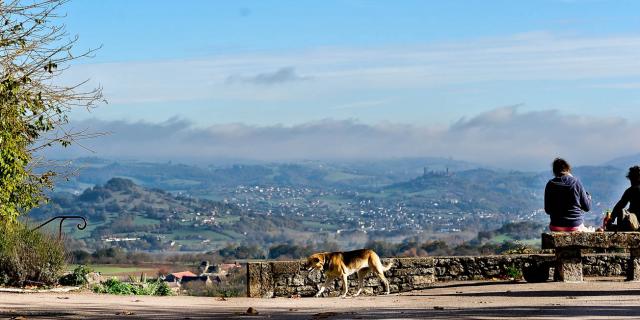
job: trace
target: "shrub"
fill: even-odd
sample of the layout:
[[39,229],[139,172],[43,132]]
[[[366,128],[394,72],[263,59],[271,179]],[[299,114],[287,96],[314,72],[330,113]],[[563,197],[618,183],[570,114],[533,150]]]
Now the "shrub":
[[173,294],[173,293],[167,282],[163,281],[158,281],[157,287],[156,287],[154,295],[161,296],[168,296]]
[[103,282],[94,286],[93,291],[97,293],[102,293],[122,295],[129,295],[133,294],[133,290],[131,285],[120,281],[116,278],[110,278]]
[[80,265],[74,268],[73,272],[63,276],[59,281],[60,285],[77,286],[82,286],[87,284],[88,280],[87,275],[93,271],[92,269],[83,265]]
[[20,223],[10,224],[0,223],[0,284],[5,285],[22,287],[26,285],[48,286],[56,284],[65,266],[65,254],[63,242],[53,236],[37,231],[32,231]]
[[167,296],[172,294],[171,290],[165,282],[160,280],[154,280],[143,283],[131,283],[123,282],[115,278],[111,278],[101,283],[96,285],[91,289],[96,293],[102,293],[120,295],[146,295]]

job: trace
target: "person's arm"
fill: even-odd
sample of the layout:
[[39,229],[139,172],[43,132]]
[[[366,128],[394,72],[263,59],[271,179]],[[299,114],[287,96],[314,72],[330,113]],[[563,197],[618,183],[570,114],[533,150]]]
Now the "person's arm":
[[580,208],[584,211],[586,212],[590,211],[591,207],[591,196],[586,191],[583,186],[580,180],[576,181],[576,185],[578,189]]
[[550,198],[552,198],[552,194],[550,190],[550,184],[549,181],[545,187],[544,202],[544,209],[547,214],[550,215],[552,210],[551,208],[553,200]]

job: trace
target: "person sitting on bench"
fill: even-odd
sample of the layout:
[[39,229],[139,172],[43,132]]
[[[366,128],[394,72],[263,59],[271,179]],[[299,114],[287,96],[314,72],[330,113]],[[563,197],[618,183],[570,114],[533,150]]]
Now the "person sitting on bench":
[[[634,166],[629,168],[627,176],[631,185],[630,187],[626,189],[621,198],[614,207],[612,211],[612,219],[606,224],[606,230],[627,231],[637,231],[639,227],[636,214],[640,213],[640,166]],[[617,225],[613,225],[614,221],[617,221]],[[624,208],[629,204],[628,210]]]
[[550,217],[550,223],[549,227],[551,231],[594,231],[590,228],[584,227],[583,218],[584,213],[589,211],[591,206],[591,196],[586,191],[578,178],[574,177],[571,173],[571,167],[567,161],[561,158],[557,158],[552,162],[552,167],[554,178],[549,180],[545,188],[544,205],[545,211]]

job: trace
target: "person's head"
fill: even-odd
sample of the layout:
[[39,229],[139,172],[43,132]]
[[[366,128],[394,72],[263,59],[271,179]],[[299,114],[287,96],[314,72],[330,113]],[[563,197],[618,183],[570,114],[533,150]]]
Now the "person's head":
[[565,160],[561,158],[555,158],[552,164],[552,168],[553,172],[556,177],[559,177],[571,172],[571,167],[569,163]]
[[632,166],[631,168],[630,166],[628,173],[626,177],[630,180],[631,185],[640,185],[640,166]]

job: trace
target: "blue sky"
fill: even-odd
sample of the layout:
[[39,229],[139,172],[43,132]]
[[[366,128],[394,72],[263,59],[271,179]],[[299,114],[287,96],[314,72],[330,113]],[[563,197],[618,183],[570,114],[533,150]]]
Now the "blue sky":
[[[416,126],[421,131],[451,131],[457,124],[491,115],[511,114],[511,120],[545,112],[593,126],[615,123],[634,128],[640,117],[640,2],[584,0],[511,1],[110,1],[73,1],[65,6],[67,17],[63,19],[69,32],[80,36],[79,49],[102,45],[95,58],[73,66],[63,77],[66,82],[90,78],[93,84],[102,85],[109,104],[90,113],[79,111],[72,113],[72,119],[83,121],[123,122],[133,125],[142,122],[161,126],[172,121],[185,121],[192,130],[217,130],[233,124],[255,128],[292,128],[309,124],[346,121],[375,128],[394,126]],[[564,152],[587,158],[583,162],[604,161],[605,157],[634,153],[639,145],[621,146],[600,157],[588,157],[588,150],[573,150],[571,146],[554,143],[553,148],[535,153],[542,158]],[[424,151],[423,155],[456,155],[486,162],[491,159],[437,148]],[[520,127],[533,132],[566,133],[545,127],[542,121],[535,127]],[[399,150],[397,156],[411,155]],[[512,141],[513,145],[521,145],[523,141]],[[511,148],[509,144],[498,144],[504,148]]]
[[65,20],[71,31],[81,34],[85,44],[103,43],[105,47],[95,61],[121,61],[195,57],[247,51],[292,50],[304,48],[343,46],[348,47],[419,44],[438,42],[459,41],[543,31],[586,36],[606,36],[614,34],[636,34],[640,25],[637,13],[640,6],[636,1],[563,0],[509,1],[316,1],[144,1],[111,0],[107,1],[75,1],[67,5],[68,18]]

